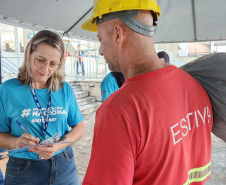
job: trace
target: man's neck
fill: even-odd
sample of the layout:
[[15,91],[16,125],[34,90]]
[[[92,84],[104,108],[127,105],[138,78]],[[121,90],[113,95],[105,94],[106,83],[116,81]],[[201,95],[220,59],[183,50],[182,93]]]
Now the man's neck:
[[134,65],[128,65],[130,66],[123,68],[125,69],[123,73],[125,78],[126,79],[137,76],[150,72],[163,68],[168,66],[170,64],[167,64],[161,61],[160,59],[156,58],[156,59],[146,61],[148,62],[142,61],[138,61],[133,64]]

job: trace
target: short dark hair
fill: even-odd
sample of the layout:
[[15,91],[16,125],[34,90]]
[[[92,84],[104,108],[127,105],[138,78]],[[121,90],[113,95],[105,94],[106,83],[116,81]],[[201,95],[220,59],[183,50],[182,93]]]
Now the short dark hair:
[[160,59],[163,58],[165,63],[169,63],[170,61],[169,55],[165,52],[163,51],[158,52],[157,54]]

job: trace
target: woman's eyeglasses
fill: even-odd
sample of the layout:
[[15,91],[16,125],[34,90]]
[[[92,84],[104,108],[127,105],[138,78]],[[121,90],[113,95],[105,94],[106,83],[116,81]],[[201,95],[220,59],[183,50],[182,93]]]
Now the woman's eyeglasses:
[[49,69],[53,71],[57,70],[62,66],[57,62],[52,61],[49,63],[45,61],[47,60],[43,59],[42,59],[34,57],[34,65],[37,67],[41,68],[47,65],[49,65]]

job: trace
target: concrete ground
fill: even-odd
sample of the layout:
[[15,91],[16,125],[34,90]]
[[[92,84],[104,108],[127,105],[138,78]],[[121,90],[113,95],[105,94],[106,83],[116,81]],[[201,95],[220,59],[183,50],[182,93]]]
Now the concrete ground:
[[[92,143],[93,135],[93,131],[95,120],[95,113],[91,113],[89,114],[84,116],[85,126],[86,130],[85,132],[85,136],[73,145],[74,154],[75,156],[75,160],[78,170],[78,174],[81,182],[83,181],[89,161],[90,157]],[[212,165],[211,170],[212,172],[209,180],[207,181],[205,185],[226,185],[226,143],[219,139],[215,136],[213,134],[212,141]],[[7,159],[8,158],[0,160],[0,166],[4,174]]]
[[[95,120],[95,113],[91,113],[89,114],[84,116],[85,126],[86,129],[84,137],[73,145],[74,152],[76,165],[77,165],[79,177],[81,181],[82,182],[84,178],[87,167],[89,162],[91,150],[93,135],[93,131]],[[212,171],[211,175],[209,179],[206,183],[205,185],[226,185],[226,143],[224,142],[220,139],[213,135],[212,136],[212,164],[211,171]]]
[[212,163],[211,172],[210,178],[206,183],[206,185],[226,185],[226,142],[225,142],[214,135],[212,133],[212,153],[211,157]]

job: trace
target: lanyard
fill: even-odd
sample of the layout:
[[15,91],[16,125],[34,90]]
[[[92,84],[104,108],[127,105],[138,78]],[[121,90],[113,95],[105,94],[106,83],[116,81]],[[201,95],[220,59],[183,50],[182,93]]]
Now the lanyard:
[[46,115],[46,119],[44,119],[44,115],[41,107],[36,94],[34,89],[32,88],[31,87],[31,91],[36,104],[40,114],[42,125],[45,132],[45,140],[46,138],[46,132],[48,125],[50,113],[51,97],[51,91],[50,94],[49,100],[48,102]]

